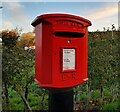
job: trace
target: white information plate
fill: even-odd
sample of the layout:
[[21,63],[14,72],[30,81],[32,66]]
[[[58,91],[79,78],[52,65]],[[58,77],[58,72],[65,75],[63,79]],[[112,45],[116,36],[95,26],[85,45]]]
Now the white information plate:
[[64,50],[63,48],[63,70],[75,70],[75,68],[76,60],[75,62],[76,58],[75,60],[76,53],[75,49],[69,49],[65,48]]

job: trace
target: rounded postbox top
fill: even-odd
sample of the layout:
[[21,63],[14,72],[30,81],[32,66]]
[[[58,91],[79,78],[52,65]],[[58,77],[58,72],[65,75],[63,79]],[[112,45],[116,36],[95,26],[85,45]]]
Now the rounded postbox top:
[[35,20],[33,21],[31,25],[35,27],[37,25],[44,21],[46,19],[56,20],[63,19],[65,18],[69,20],[73,20],[79,22],[80,24],[82,20],[82,24],[85,26],[91,26],[91,24],[92,26],[91,21],[88,20],[79,16],[68,14],[42,14],[44,15],[37,16]]

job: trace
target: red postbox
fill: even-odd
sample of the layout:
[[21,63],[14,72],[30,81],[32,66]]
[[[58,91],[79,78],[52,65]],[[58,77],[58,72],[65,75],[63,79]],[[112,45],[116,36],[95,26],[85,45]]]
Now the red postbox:
[[88,73],[88,28],[91,24],[92,23],[88,20],[81,17],[68,14],[43,14],[45,15],[38,16],[32,23],[32,24],[35,28],[36,42],[35,41],[36,50],[35,48],[36,56],[36,62],[35,60],[36,65],[35,70],[36,68],[36,74],[35,79],[36,81],[41,87],[46,88],[63,88],[61,89],[67,88],[71,88],[81,84],[86,81],[88,80],[87,71]]

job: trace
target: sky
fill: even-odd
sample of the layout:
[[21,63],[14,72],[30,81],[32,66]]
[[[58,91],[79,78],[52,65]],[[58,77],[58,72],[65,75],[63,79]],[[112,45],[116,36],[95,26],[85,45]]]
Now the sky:
[[29,32],[33,31],[33,26],[31,26],[32,21],[38,16],[43,14],[52,13],[65,13],[79,16],[87,19],[91,21],[93,25],[88,28],[89,31],[95,31],[99,30],[102,31],[104,26],[106,28],[113,26],[111,25],[114,24],[117,28],[118,26],[118,2],[107,2],[109,1],[103,2],[78,2],[75,0],[76,2],[70,2],[72,0],[69,0],[69,2],[48,2],[44,0],[44,2],[38,2],[38,0],[34,0],[34,1],[35,2],[31,2],[25,1],[27,2],[20,0],[22,1],[11,2],[6,0],[0,4],[3,8],[0,9],[0,15],[2,18],[1,26],[0,30],[11,29],[13,29],[17,27],[23,29],[23,32]]

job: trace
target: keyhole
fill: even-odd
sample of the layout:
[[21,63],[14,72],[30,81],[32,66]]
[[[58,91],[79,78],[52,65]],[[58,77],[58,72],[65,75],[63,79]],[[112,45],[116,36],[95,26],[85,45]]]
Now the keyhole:
[[71,40],[68,40],[68,44],[72,43],[71,42]]

